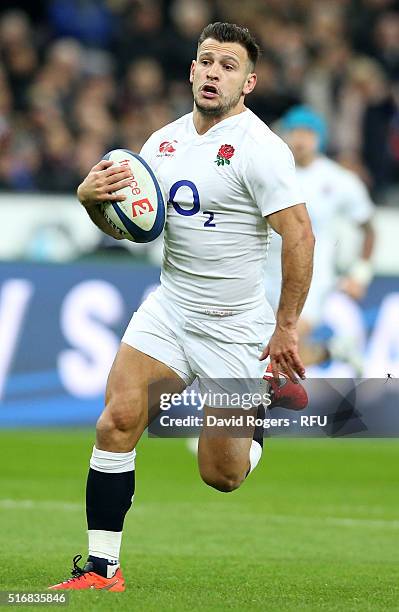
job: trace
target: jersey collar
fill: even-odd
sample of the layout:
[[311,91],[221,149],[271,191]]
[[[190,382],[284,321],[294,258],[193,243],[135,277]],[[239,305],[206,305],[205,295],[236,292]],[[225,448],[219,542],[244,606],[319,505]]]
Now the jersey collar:
[[246,118],[251,111],[247,107],[243,112],[224,119],[213,126],[204,134],[200,135],[197,131],[194,124],[193,119],[193,111],[188,115],[189,119],[189,128],[191,133],[199,139],[205,139],[209,135],[227,128],[233,127],[238,124]]

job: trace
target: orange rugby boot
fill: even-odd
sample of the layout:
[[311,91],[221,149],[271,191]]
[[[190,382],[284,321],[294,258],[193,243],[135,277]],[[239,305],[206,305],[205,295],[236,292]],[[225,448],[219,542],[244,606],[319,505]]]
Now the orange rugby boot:
[[83,556],[78,555],[73,558],[72,578],[57,584],[50,586],[49,589],[56,590],[76,590],[89,589],[104,590],[114,592],[121,592],[125,591],[125,581],[120,568],[117,569],[114,575],[110,578],[106,578],[92,571],[91,572],[93,564],[91,562],[87,562],[84,568],[80,568],[77,564]]

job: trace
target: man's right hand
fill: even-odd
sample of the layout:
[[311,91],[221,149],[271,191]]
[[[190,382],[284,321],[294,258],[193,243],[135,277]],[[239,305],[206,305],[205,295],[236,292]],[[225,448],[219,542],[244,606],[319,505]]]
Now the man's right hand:
[[92,208],[106,201],[111,201],[116,202],[125,200],[125,195],[117,194],[115,192],[124,187],[128,186],[131,180],[131,174],[129,170],[121,166],[115,164],[109,160],[102,160],[92,168],[87,176],[79,186],[77,192],[78,199],[86,209]]
[[281,372],[294,383],[298,383],[297,374],[301,379],[305,379],[305,369],[298,350],[298,335],[296,330],[296,326],[282,326],[277,322],[275,330],[268,343],[259,358],[260,362],[270,356],[270,365],[274,380],[279,382],[279,373]]

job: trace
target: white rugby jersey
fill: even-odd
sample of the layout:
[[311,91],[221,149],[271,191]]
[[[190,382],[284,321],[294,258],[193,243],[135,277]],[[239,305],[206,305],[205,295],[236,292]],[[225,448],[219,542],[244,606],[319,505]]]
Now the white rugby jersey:
[[[369,220],[373,212],[374,206],[371,201],[366,188],[360,179],[352,172],[344,168],[334,161],[324,156],[318,156],[312,163],[305,167],[297,167],[297,175],[307,206],[312,223],[315,240],[313,278],[307,302],[311,302],[313,292],[325,293],[333,288],[336,279],[335,264],[335,257],[337,236],[334,227],[337,217],[343,218],[354,224],[362,224]],[[281,279],[281,237],[271,229],[269,252],[265,277],[266,294],[275,311],[277,307],[280,293]],[[306,304],[303,312],[306,314]]]
[[189,310],[213,313],[237,312],[256,307],[265,302],[264,273],[269,233],[265,216],[303,201],[297,182],[293,157],[287,145],[276,135],[252,111],[248,110],[220,122],[200,136],[194,126],[192,113],[186,115],[154,133],[143,146],[141,154],[155,171],[168,200],[161,282],[168,297]]

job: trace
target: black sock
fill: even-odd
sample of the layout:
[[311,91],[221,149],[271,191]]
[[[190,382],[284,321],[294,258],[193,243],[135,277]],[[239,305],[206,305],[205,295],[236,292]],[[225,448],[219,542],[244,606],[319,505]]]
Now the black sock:
[[[110,577],[116,570],[118,565],[118,561],[110,561],[110,560],[89,555],[86,563],[83,569],[87,572],[93,572],[102,576],[106,578]],[[109,567],[113,570],[111,575],[109,574],[108,569]]]
[[[261,425],[256,425],[254,431],[253,436],[253,440],[257,442],[263,450],[263,445],[264,429],[263,424],[259,424]],[[266,412],[264,407],[261,403],[257,409],[256,419],[260,419],[264,420]],[[246,477],[248,476],[251,470],[251,466],[250,466],[245,476]]]
[[[263,424],[259,424],[261,425],[256,425],[254,431],[253,436],[253,440],[259,443],[262,448],[263,448],[264,429]],[[262,422],[265,418],[265,410],[264,405],[260,404],[257,409],[257,412],[256,419],[262,419]]]
[[133,496],[135,489],[135,470],[119,473],[105,473],[90,468],[88,474],[86,492],[86,511],[88,530],[122,531],[125,516],[131,505]]

